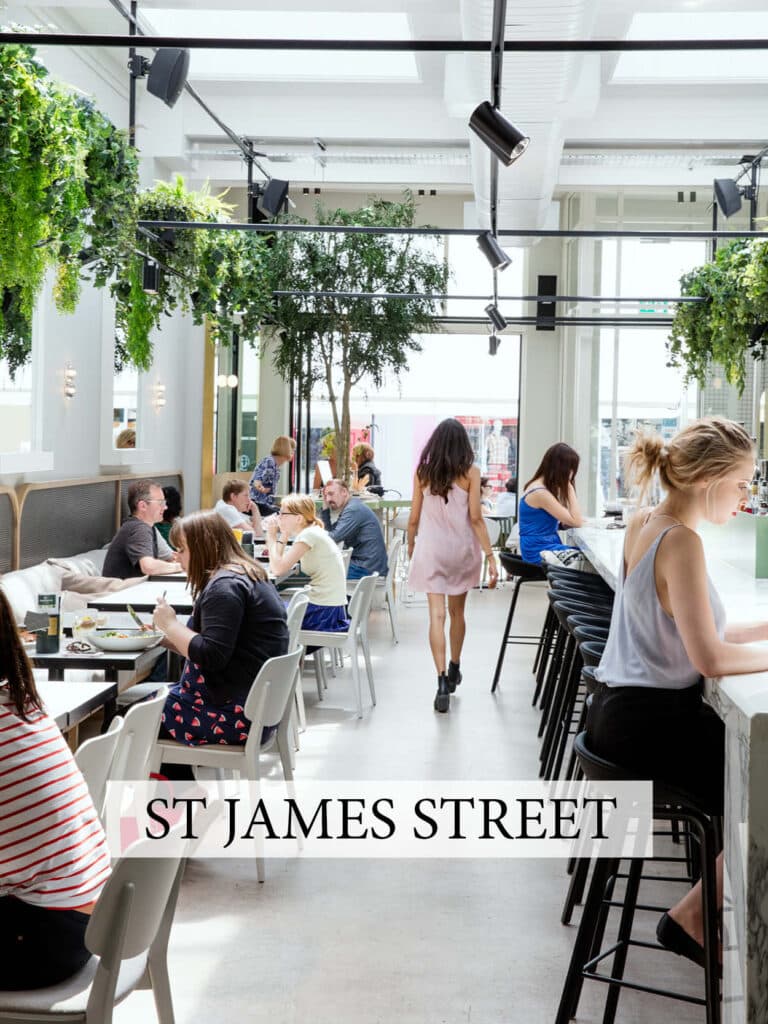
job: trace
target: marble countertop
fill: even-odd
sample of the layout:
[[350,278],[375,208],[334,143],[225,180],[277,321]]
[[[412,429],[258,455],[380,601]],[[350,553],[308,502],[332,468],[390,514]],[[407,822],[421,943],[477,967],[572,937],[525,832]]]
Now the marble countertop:
[[[722,600],[730,623],[755,621],[768,618],[768,579],[758,579],[715,556],[708,549],[707,537],[703,539],[707,557],[707,566],[710,577]],[[621,562],[625,531],[621,529],[607,529],[601,526],[588,526],[569,531],[570,541],[580,547],[603,578],[615,589]],[[747,717],[768,713],[768,671],[759,673],[723,677],[714,683]]]

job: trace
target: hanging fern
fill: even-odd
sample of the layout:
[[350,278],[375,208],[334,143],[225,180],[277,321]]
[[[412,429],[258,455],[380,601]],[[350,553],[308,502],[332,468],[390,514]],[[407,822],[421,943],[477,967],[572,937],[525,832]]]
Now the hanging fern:
[[[117,343],[115,359],[146,369],[152,361],[152,332],[161,328],[163,316],[170,316],[177,310],[191,313],[194,323],[201,324],[207,319],[214,343],[229,344],[235,325],[242,340],[252,342],[257,338],[261,322],[271,309],[271,290],[265,255],[267,243],[254,233],[191,229],[152,230],[150,237],[140,235],[135,247],[161,265],[157,295],[137,294],[141,287],[141,261],[131,257],[118,265],[111,290],[116,302]],[[197,192],[187,190],[181,176],[171,183],[157,182],[153,188],[139,194],[136,207],[140,220],[228,222],[233,207],[209,192],[207,186]]]
[[766,341],[761,340],[756,331],[757,326],[768,321],[768,241],[738,240],[719,249],[713,261],[695,269],[681,278],[681,295],[701,298],[701,302],[680,304],[674,318],[668,343],[669,365],[684,368],[686,379],[698,381],[703,387],[713,363],[721,365],[726,379],[742,393],[745,385],[748,359],[763,360],[766,355]]
[[72,312],[77,303],[84,264],[98,260],[101,276],[95,282],[103,285],[134,235],[137,161],[125,138],[89,101],[73,94],[52,80],[29,45],[0,46],[0,310],[0,358],[6,358],[12,373],[29,359],[31,344],[31,318],[48,267],[56,267],[55,301],[60,312]]

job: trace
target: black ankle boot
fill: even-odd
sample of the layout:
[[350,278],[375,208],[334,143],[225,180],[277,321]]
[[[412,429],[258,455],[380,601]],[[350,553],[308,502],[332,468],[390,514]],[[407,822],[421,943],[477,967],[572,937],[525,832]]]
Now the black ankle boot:
[[449,710],[450,696],[451,690],[445,673],[438,675],[438,686],[436,695],[434,701],[434,709],[439,712],[444,713]]
[[447,680],[450,692],[453,693],[462,680],[462,675],[459,664],[450,660],[447,673]]

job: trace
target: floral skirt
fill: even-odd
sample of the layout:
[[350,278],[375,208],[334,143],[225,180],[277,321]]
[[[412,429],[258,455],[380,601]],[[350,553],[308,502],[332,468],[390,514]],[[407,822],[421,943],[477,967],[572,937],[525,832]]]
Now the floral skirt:
[[[214,702],[199,666],[186,659],[180,682],[170,689],[161,718],[160,738],[169,738],[190,746],[212,744],[243,745],[247,739],[251,723],[245,716],[243,706],[235,702],[220,704]],[[263,729],[261,740],[262,744],[274,733],[276,726]]]

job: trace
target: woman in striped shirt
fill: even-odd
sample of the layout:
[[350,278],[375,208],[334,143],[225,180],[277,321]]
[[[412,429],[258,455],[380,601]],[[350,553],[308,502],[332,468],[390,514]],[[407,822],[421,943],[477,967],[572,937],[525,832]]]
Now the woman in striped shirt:
[[75,974],[91,957],[83,941],[89,917],[110,871],[110,859],[105,837],[82,775],[59,729],[42,709],[30,665],[18,635],[10,605],[0,589],[0,990],[36,989],[56,984]]

